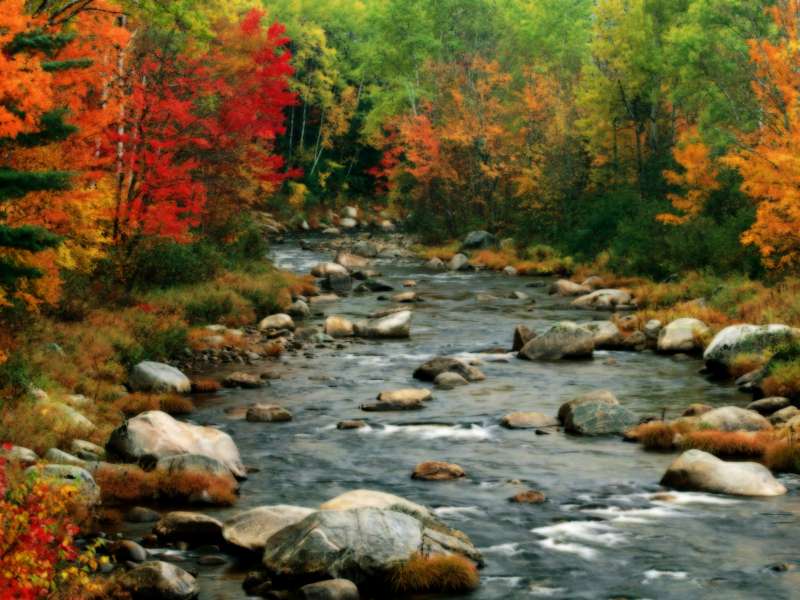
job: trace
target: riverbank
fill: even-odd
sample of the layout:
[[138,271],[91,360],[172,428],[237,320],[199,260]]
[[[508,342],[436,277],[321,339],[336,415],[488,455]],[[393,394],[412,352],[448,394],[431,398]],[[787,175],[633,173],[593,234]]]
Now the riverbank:
[[[552,420],[565,402],[588,391],[606,389],[639,421],[660,416],[678,417],[689,404],[701,402],[712,408],[747,405],[750,399],[735,388],[696,376],[701,362],[689,352],[657,356],[646,343],[640,351],[595,348],[593,361],[520,361],[508,352],[514,328],[522,323],[541,337],[557,322],[573,321],[581,326],[605,320],[613,313],[573,308],[571,298],[547,293],[556,277],[512,277],[485,271],[432,270],[422,266],[404,240],[333,238],[274,247],[276,265],[302,274],[335,259],[353,264],[356,248],[366,256],[348,270],[350,293],[331,266],[319,285],[340,287],[338,296],[308,296],[308,316],[295,318],[291,334],[264,333],[267,342],[285,336],[285,350],[277,360],[175,363],[193,379],[222,380],[240,370],[239,385],[194,398],[196,409],[177,421],[212,425],[231,437],[247,470],[247,480],[238,482],[235,507],[133,499],[144,511],[186,509],[201,515],[213,535],[199,545],[183,535],[152,534],[153,523],[106,525],[106,531],[123,531],[126,542],[118,557],[127,557],[137,539],[149,559],[172,561],[196,574],[201,597],[240,595],[244,571],[263,564],[258,554],[235,552],[218,530],[244,510],[281,504],[299,506],[308,511],[362,487],[387,492],[429,508],[448,527],[464,531],[485,557],[478,598],[523,597],[533,588],[572,598],[584,589],[577,579],[552,573],[587,572],[609,593],[622,593],[621,581],[613,577],[615,554],[634,564],[621,572],[648,582],[648,570],[676,573],[676,580],[662,581],[665,598],[695,589],[714,555],[675,557],[668,541],[654,542],[646,532],[664,526],[662,512],[695,521],[699,508],[719,506],[703,527],[710,539],[743,540],[731,521],[753,518],[747,502],[715,505],[716,496],[665,494],[656,484],[674,457],[661,453],[640,453],[635,445],[620,443],[620,436],[563,435],[552,425],[523,429],[506,428],[501,424],[510,414],[538,412]],[[420,364],[443,354],[481,371],[486,379],[451,389],[433,385],[432,397],[411,411],[368,412],[360,408],[382,391],[431,387],[411,377]],[[407,337],[385,339],[357,336],[327,337],[331,317],[351,322],[354,333],[370,330],[362,322],[409,308],[414,317]],[[409,477],[421,465],[434,460],[460,466],[464,474],[450,481],[433,482]],[[274,408],[248,419],[249,408],[260,403],[288,411],[291,420],[271,418],[282,413]],[[535,506],[508,502],[511,497],[537,497],[532,491],[542,491],[548,500]],[[634,557],[643,544],[656,544],[646,567]],[[600,536],[581,535],[591,515]],[[764,561],[781,562],[764,539]],[[615,517],[643,513],[635,526]],[[338,422],[359,422],[357,430],[336,429]],[[400,302],[398,294],[416,293],[415,302]],[[123,503],[119,517],[135,518]],[[790,511],[793,496],[778,501]],[[794,481],[781,478],[782,484],[795,491]],[[741,586],[744,581],[734,578],[724,585]],[[116,472],[129,478],[132,466]],[[217,327],[213,335],[229,336]],[[763,543],[746,537],[750,546]],[[674,536],[687,535],[678,526]]]

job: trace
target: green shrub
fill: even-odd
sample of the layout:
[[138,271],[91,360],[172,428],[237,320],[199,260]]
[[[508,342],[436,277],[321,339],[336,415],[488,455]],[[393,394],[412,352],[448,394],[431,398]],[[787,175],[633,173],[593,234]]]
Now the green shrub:
[[181,244],[169,239],[161,238],[152,238],[140,242],[124,262],[123,278],[127,281],[129,288],[144,290],[206,281],[214,277],[223,267],[223,257],[213,245],[206,241],[189,244]]

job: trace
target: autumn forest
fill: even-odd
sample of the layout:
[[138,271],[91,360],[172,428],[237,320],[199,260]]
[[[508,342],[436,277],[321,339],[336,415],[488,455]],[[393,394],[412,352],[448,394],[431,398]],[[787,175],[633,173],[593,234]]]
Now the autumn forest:
[[[592,277],[631,294],[614,306],[619,347],[660,350],[645,324],[688,318],[703,321],[685,352],[700,354],[719,330],[742,323],[800,325],[800,0],[129,0],[0,0],[0,443],[0,598],[111,597],[117,583],[98,576],[115,554],[81,537],[99,518],[77,508],[74,496],[54,494],[44,479],[25,477],[14,449],[79,453],[75,441],[106,449],[121,422],[149,410],[184,416],[196,408],[184,392],[214,394],[221,386],[207,364],[281,360],[299,339],[278,335],[289,321],[260,321],[280,315],[305,318],[319,287],[346,297],[351,277],[375,293],[383,290],[355,258],[305,276],[265,259],[273,248],[299,235],[326,240],[357,235],[398,240],[402,251],[436,269],[491,271],[518,276],[559,277],[553,292],[567,297],[592,292]],[[93,473],[105,507],[191,497],[200,489],[219,506],[234,503],[236,485],[230,475],[201,479],[165,477],[139,463],[121,474],[110,461]],[[779,347],[747,348],[726,364],[727,381],[759,370],[762,396],[800,398],[800,346],[791,341]],[[139,389],[131,383],[138,367],[157,360],[195,374],[186,389]],[[778,439],[767,436],[744,455],[777,470],[798,470],[800,448],[785,469],[764,458]],[[344,323],[342,334],[325,320],[323,345],[340,336],[382,337]],[[676,447],[672,424],[632,435],[646,445],[657,435]],[[248,389],[263,384],[241,377],[228,387]],[[449,591],[428,583],[412,591]],[[459,573],[471,579],[473,566],[458,565]]]

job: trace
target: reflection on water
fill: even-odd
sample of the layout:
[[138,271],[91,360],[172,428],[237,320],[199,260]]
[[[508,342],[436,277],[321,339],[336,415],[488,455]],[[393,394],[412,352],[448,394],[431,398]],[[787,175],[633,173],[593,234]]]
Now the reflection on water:
[[[525,287],[534,280],[492,274],[428,273],[414,261],[376,261],[383,279],[400,289],[404,279],[415,279],[424,302],[415,306],[411,340],[350,342],[345,349],[314,349],[310,358],[299,352],[277,368],[283,374],[267,389],[228,391],[193,415],[198,422],[219,424],[233,435],[247,463],[259,469],[244,485],[237,508],[210,511],[220,517],[260,504],[290,503],[313,506],[354,487],[380,489],[431,506],[442,519],[467,532],[487,556],[482,587],[469,597],[478,600],[518,598],[796,598],[796,574],[772,572],[769,565],[796,561],[799,554],[797,478],[783,478],[790,495],[766,500],[731,499],[701,494],[659,493],[658,481],[672,455],[642,452],[638,446],[615,439],[582,439],[557,433],[537,437],[533,431],[508,431],[496,425],[505,412],[525,410],[555,414],[560,404],[581,391],[607,387],[638,415],[676,415],[691,402],[743,405],[748,400],[733,388],[711,384],[698,375],[699,361],[620,352],[604,352],[590,362],[530,363],[502,354],[481,355],[480,350],[507,348],[516,323],[538,328],[559,320],[594,320],[605,315],[574,310],[563,300],[547,296],[545,287]],[[453,391],[436,391],[423,410],[413,413],[362,413],[358,406],[384,389],[420,385],[410,377],[414,368],[428,358],[442,353],[479,361],[488,379]],[[281,403],[295,414],[292,423],[260,424],[225,419],[224,408],[259,400]],[[241,575],[214,567],[199,567],[204,599],[241,597]],[[409,476],[415,464],[425,460],[445,460],[461,464],[468,476],[463,480],[441,483],[414,481]],[[322,310],[359,319],[386,305],[373,294],[349,297]],[[294,244],[276,248],[277,264],[304,272],[331,255],[304,251]],[[535,506],[508,503],[507,498],[529,487],[545,491],[549,501]],[[335,430],[335,422],[353,418],[367,419],[370,427],[349,431]],[[516,290],[524,291],[531,300],[507,299]],[[498,300],[477,302],[477,293],[496,295]]]

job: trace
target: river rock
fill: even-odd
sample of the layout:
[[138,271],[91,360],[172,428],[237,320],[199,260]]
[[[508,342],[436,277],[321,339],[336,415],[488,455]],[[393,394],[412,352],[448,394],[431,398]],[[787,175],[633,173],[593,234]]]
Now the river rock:
[[703,414],[699,417],[698,424],[699,428],[722,431],[757,431],[771,428],[769,421],[763,416],[757,412],[733,406],[727,406],[714,409]]
[[322,280],[321,285],[323,289],[333,292],[339,295],[346,295],[351,291],[353,284],[353,278],[348,274],[329,274]]
[[368,425],[366,421],[358,419],[353,419],[349,420],[344,420],[337,423],[337,430],[351,430],[364,428]]
[[559,408],[558,419],[569,433],[584,435],[600,435],[621,433],[636,424],[637,420],[634,414],[621,406],[614,394],[606,390],[598,390],[577,397],[565,403]]
[[229,469],[223,464],[217,460],[207,456],[195,454],[180,454],[178,455],[162,457],[156,463],[156,471],[168,474],[174,476],[178,476],[188,473],[200,473],[222,478],[229,479],[232,485],[236,486],[236,481]]
[[340,229],[339,229],[335,227],[327,227],[322,230],[322,234],[324,235],[333,236],[339,236],[341,233]]
[[329,303],[338,301],[341,298],[335,294],[318,294],[320,295],[313,296],[308,300],[313,307],[313,305]]
[[325,579],[346,577],[358,585],[386,589],[388,574],[398,565],[419,554],[426,555],[460,554],[474,560],[480,560],[480,554],[463,534],[440,525],[429,525],[410,515],[395,511],[370,508],[357,508],[346,510],[323,510],[310,515],[303,520],[276,533],[267,542],[263,558],[263,563],[271,577],[277,581],[297,583]]
[[31,466],[25,470],[26,475],[36,473],[44,479],[59,486],[72,486],[77,488],[79,500],[89,506],[97,505],[100,501],[100,489],[91,474],[85,469],[80,466],[63,464],[49,464],[41,466]]
[[388,220],[382,220],[380,223],[380,227],[382,231],[387,232],[394,232],[396,228],[396,227],[392,221]]
[[356,219],[358,216],[358,211],[357,207],[349,206],[345,206],[343,212],[344,217],[347,218]]
[[600,289],[579,297],[572,301],[572,305],[578,308],[587,309],[606,310],[629,309],[635,307],[632,295],[627,290],[611,289]]
[[362,404],[360,408],[364,411],[371,412],[403,411],[408,410],[419,410],[424,408],[422,401],[417,398],[397,398],[399,399],[384,401],[380,400],[372,403]]
[[433,257],[426,263],[426,267],[433,270],[444,270],[446,267],[445,263],[437,257]]
[[263,331],[287,329],[290,330],[295,330],[295,323],[290,315],[283,313],[279,313],[267,317],[261,320],[258,326],[259,329]]
[[374,258],[378,256],[379,250],[377,246],[373,243],[368,241],[360,241],[354,244],[352,249],[354,254],[361,257]]
[[353,582],[346,579],[331,579],[302,586],[298,592],[302,600],[360,600],[359,592],[357,587]]
[[782,343],[800,336],[800,330],[779,324],[765,325],[761,326],[746,324],[728,326],[720,331],[712,340],[704,352],[703,357],[708,368],[717,373],[727,375],[734,358],[740,353],[761,353]]
[[714,407],[706,404],[700,403],[692,403],[683,411],[682,416],[685,417],[690,417],[699,416],[706,413],[711,411]]
[[194,577],[181,568],[171,563],[160,561],[147,561],[124,573],[119,579],[120,586],[135,600],[189,600],[197,597],[199,593],[199,588]]
[[22,464],[23,466],[35,464],[39,459],[38,455],[33,450],[20,446],[12,445],[9,447],[0,446],[0,457],[2,457],[9,462]]
[[412,316],[411,310],[402,311],[377,319],[369,320],[362,326],[358,327],[357,332],[361,337],[372,338],[406,338],[410,337],[410,328]]
[[335,338],[346,337],[352,337],[355,331],[353,323],[344,317],[331,315],[325,320],[325,333]]
[[446,481],[453,480],[465,477],[465,472],[459,465],[442,461],[426,461],[417,465],[411,475],[412,479],[431,481]]
[[255,389],[262,388],[265,384],[263,380],[256,375],[238,371],[230,374],[223,379],[223,386],[230,388]]
[[508,265],[503,268],[503,274],[507,276],[514,277],[518,275],[518,272],[516,268],[510,265]]
[[287,309],[287,313],[294,318],[303,319],[310,317],[310,310],[309,306],[305,301],[298,299],[291,304]]
[[500,424],[509,429],[534,429],[554,426],[558,425],[558,420],[538,412],[514,412],[506,415],[501,419]]
[[537,490],[528,490],[516,494],[509,499],[509,502],[521,504],[541,504],[545,502],[546,498],[545,494]]
[[91,461],[96,461],[105,459],[106,454],[105,449],[98,445],[85,440],[75,439],[70,442],[70,451],[80,459]]
[[588,329],[571,322],[562,322],[554,325],[548,330],[528,341],[518,353],[518,357],[529,360],[550,360],[588,358],[592,356],[594,348],[594,334]]
[[262,552],[268,539],[283,528],[301,521],[315,511],[308,508],[289,505],[271,505],[257,507],[237,514],[225,522],[222,529],[222,536],[228,543],[244,549]]
[[682,453],[668,468],[661,481],[662,485],[681,490],[699,491],[740,496],[776,496],[785,494],[788,490],[775,479],[769,470],[761,464],[753,462],[732,462],[724,461],[706,452],[693,449]]
[[465,250],[485,249],[495,245],[496,241],[495,237],[487,231],[481,230],[473,231],[468,234],[462,243],[461,248]]
[[418,296],[416,292],[410,291],[399,293],[394,295],[391,299],[393,302],[402,303],[412,303],[418,301]]
[[598,349],[618,349],[623,343],[623,337],[621,332],[616,324],[610,321],[594,321],[587,323],[581,325],[593,333],[594,348]]
[[160,392],[189,393],[191,389],[191,383],[188,377],[178,369],[167,364],[151,361],[143,361],[134,366],[130,374],[128,382],[132,390],[146,392]]
[[348,269],[341,265],[335,262],[327,262],[323,263],[316,264],[311,270],[311,273],[314,277],[323,278],[333,274],[348,275]]
[[156,511],[147,507],[135,506],[130,509],[125,513],[124,520],[130,523],[153,523],[158,521],[161,519],[161,515]]
[[132,540],[123,540],[113,541],[109,547],[109,552],[117,562],[124,562],[129,561],[137,563],[141,563],[147,560],[148,556],[147,550],[137,543]]
[[587,278],[581,283],[581,286],[589,288],[591,290],[601,289],[604,288],[604,282],[602,278],[598,276],[594,275]]
[[394,287],[384,281],[370,277],[363,281],[355,291],[370,292],[376,292],[374,293],[394,291]]
[[768,397],[750,403],[746,408],[749,410],[755,411],[764,416],[768,416],[791,405],[791,401],[787,398],[783,397]]
[[[468,385],[470,382],[461,375],[457,373],[448,371],[448,372],[439,373],[434,380],[434,384],[437,389],[448,390],[454,389],[461,386]],[[475,368],[469,367],[470,370]]]
[[346,492],[320,505],[320,510],[344,510],[358,508],[373,508],[391,510],[397,510],[421,519],[428,519],[433,517],[431,511],[426,507],[403,498],[392,494],[374,490],[358,489]]
[[43,458],[50,463],[61,465],[71,465],[81,467],[85,467],[87,461],[56,448],[49,448],[46,452]]
[[292,414],[286,409],[278,405],[261,403],[258,403],[248,407],[245,417],[248,422],[287,422],[292,420]]
[[335,262],[348,270],[363,269],[369,267],[370,261],[366,258],[345,252],[339,252],[336,257]]
[[574,296],[581,296],[592,292],[592,288],[571,281],[566,279],[559,279],[550,286],[549,293],[565,297]]
[[352,229],[358,227],[358,222],[356,219],[345,217],[340,220],[339,224],[341,228],[346,229]]
[[512,345],[512,351],[518,352],[532,339],[536,336],[535,332],[531,331],[526,325],[517,325],[514,331]]
[[664,353],[687,353],[702,350],[703,344],[703,339],[710,334],[710,330],[705,323],[695,318],[680,318],[671,322],[660,331],[657,341],[657,351]]
[[448,269],[451,271],[460,271],[469,269],[469,260],[467,256],[463,254],[459,253],[452,257],[448,264]]
[[657,340],[661,331],[663,327],[662,322],[656,319],[650,319],[644,324],[643,332],[648,340]]
[[166,514],[157,522],[153,529],[153,533],[162,541],[174,542],[179,541],[205,545],[222,543],[222,523],[218,520],[201,513],[185,511],[174,511]]
[[432,394],[430,390],[417,388],[406,388],[397,390],[381,392],[376,399],[381,402],[403,402],[407,401],[414,402],[424,402],[432,399]]
[[453,358],[443,357],[436,357],[425,362],[414,371],[413,377],[419,380],[426,381],[434,381],[437,375],[444,372],[453,372],[458,374],[467,379],[470,374],[468,365],[461,361]]
[[127,460],[134,461],[151,456],[157,458],[178,454],[200,454],[217,460],[227,467],[237,478],[246,478],[246,471],[240,457],[238,449],[229,435],[212,427],[206,427],[178,421],[162,411],[146,411],[129,420],[112,433],[106,446],[107,450]]
[[799,415],[800,415],[800,409],[794,406],[788,406],[775,412],[768,417],[769,422],[774,426],[779,426],[788,422]]

